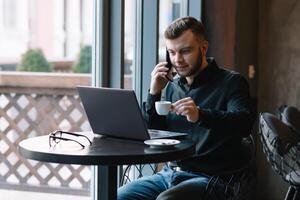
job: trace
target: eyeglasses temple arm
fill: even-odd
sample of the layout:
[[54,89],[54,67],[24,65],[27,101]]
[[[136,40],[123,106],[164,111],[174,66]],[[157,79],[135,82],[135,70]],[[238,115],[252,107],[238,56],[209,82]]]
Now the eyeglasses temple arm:
[[[56,139],[60,139],[66,141],[71,141],[75,142],[81,146],[82,148],[86,147],[84,145],[77,141],[72,139],[60,137],[53,136],[49,136]],[[49,143],[50,145],[50,142]]]
[[72,135],[78,137],[82,137],[86,138],[89,142],[91,144],[93,143],[91,141],[87,136],[75,133],[62,131],[62,133],[64,133]]

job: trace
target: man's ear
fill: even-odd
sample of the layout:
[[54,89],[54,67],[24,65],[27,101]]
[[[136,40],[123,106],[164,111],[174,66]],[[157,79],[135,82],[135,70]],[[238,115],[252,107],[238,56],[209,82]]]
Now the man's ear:
[[207,40],[203,40],[201,46],[201,48],[202,54],[206,55],[208,48],[209,45]]

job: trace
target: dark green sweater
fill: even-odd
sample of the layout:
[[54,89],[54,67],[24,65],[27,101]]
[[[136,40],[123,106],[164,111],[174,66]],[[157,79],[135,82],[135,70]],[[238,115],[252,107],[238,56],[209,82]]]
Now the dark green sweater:
[[[241,139],[250,134],[253,122],[253,116],[250,107],[249,87],[247,81],[238,73],[220,68],[213,59],[208,59],[209,64],[194,80],[190,87],[185,78],[178,78],[168,84],[161,94],[153,96],[149,94],[144,107],[144,114],[149,128],[151,128],[189,133],[188,137],[192,139],[196,144],[196,154],[191,158],[177,162],[178,165],[186,169],[194,171],[198,171],[211,174],[236,167],[241,164],[242,160],[241,147]],[[196,123],[192,123],[187,121],[186,117],[177,115],[172,113],[166,116],[158,116],[155,110],[155,101],[163,99],[173,102],[186,97],[191,97],[200,108],[202,112],[201,119]]]

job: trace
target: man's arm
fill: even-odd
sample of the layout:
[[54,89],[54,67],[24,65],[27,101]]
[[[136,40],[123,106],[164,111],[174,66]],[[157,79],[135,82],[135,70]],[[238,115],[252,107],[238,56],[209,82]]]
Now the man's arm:
[[243,137],[248,135],[251,131],[253,122],[253,118],[250,106],[249,87],[247,82],[244,78],[239,75],[234,75],[225,92],[227,93],[226,96],[227,106],[226,110],[221,110],[202,108],[197,107],[194,101],[191,97],[187,97],[179,100],[173,103],[171,111],[179,115],[185,116],[189,122],[196,123],[200,126],[210,129],[214,129],[218,132],[223,133],[221,132],[235,133]]
[[170,73],[168,68],[165,66],[169,63],[165,62],[161,62],[156,65],[151,73],[151,80],[149,92],[148,94],[147,101],[143,103],[143,115],[147,123],[148,127],[148,128],[161,129],[165,130],[166,126],[166,117],[158,115],[155,109],[155,103],[156,101],[160,101],[161,97],[161,93],[162,91],[168,83],[169,79],[165,77]]
[[200,108],[199,113],[200,116],[198,121],[199,125],[208,128],[215,129],[219,129],[221,133],[224,132],[232,133],[244,137],[250,134],[253,125],[254,117],[251,108],[250,103],[249,86],[247,82],[244,78],[240,76],[235,76],[238,77],[234,79],[229,86],[230,91],[227,96],[228,101],[227,104],[227,109],[226,111],[210,109]]

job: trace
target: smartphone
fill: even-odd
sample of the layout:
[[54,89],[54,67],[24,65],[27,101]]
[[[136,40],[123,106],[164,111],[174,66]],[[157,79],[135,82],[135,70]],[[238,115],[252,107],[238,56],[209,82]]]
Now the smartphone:
[[169,54],[168,50],[166,48],[166,60],[167,64],[166,67],[169,68],[169,72],[171,70],[172,66],[172,65]]
[[[166,48],[166,59],[167,65],[165,66],[169,69],[168,72],[169,72],[173,66],[171,62],[168,50]],[[172,78],[170,78],[167,74],[166,78],[170,81],[172,82],[173,81]],[[173,74],[172,75],[173,77]]]

